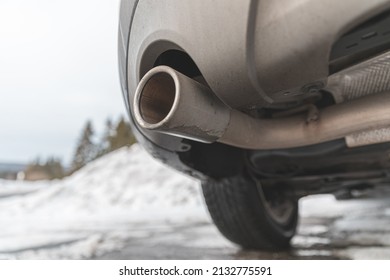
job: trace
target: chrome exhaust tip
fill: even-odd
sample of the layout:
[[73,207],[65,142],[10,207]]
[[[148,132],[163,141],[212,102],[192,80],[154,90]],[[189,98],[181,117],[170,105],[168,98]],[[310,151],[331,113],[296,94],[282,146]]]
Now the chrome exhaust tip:
[[223,135],[228,125],[230,118],[230,111],[214,94],[209,88],[167,66],[159,66],[149,71],[141,80],[136,90],[133,107],[136,121],[143,128],[208,143],[214,142]]
[[154,75],[140,83],[139,90],[137,88],[136,99],[137,106],[135,106],[138,118],[137,119],[139,123],[141,123],[144,128],[153,129],[164,125],[164,123],[168,117],[169,113],[175,111],[174,107],[177,106],[176,84],[172,76],[165,72],[156,72]]

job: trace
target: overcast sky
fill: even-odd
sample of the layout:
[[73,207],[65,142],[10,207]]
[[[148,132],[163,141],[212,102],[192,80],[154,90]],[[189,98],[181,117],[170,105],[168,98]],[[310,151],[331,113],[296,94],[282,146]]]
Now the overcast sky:
[[120,90],[117,62],[117,30],[119,11],[119,0],[0,0],[0,162],[27,162],[39,156],[43,158],[52,155],[61,157],[65,162],[69,161],[75,147],[75,143],[86,120],[91,119],[99,131],[108,116],[115,117],[125,113]]

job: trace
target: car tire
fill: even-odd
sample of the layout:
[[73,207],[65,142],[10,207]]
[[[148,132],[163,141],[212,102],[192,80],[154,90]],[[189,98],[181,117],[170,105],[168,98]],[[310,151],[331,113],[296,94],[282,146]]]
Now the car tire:
[[[202,186],[205,201],[212,219],[219,230],[227,239],[247,249],[271,250],[272,251],[285,249],[289,246],[291,238],[295,235],[298,218],[298,203],[296,199],[284,197],[280,198],[281,194],[266,194],[258,181],[242,176],[237,176],[216,181],[216,180],[204,182]],[[275,203],[277,200],[282,203]]]

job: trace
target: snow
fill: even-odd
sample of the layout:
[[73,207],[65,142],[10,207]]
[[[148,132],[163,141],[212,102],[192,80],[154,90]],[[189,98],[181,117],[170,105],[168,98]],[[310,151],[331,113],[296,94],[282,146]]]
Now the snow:
[[28,194],[35,191],[45,187],[47,186],[48,182],[34,182],[36,183],[31,182],[28,184],[23,183],[25,182],[19,181],[9,181],[1,179],[0,180],[0,199],[3,198],[12,196],[17,195],[21,195]]
[[[199,182],[165,166],[148,155],[140,146],[135,144],[131,147],[118,150],[92,162],[71,176],[62,180],[33,182],[0,180],[0,259],[92,259],[123,248],[131,242],[147,242],[159,242],[164,239],[164,232],[170,232],[170,245],[191,238],[190,246],[229,248],[230,243],[219,235],[212,225],[204,203]],[[349,212],[348,219],[341,219],[334,225],[336,229],[344,230],[351,227],[351,223],[358,226],[355,216],[371,212],[381,206],[390,214],[390,208],[383,207],[373,200],[362,202],[352,200],[341,203],[330,195],[320,195],[300,199],[300,214],[303,218],[318,217],[337,218]],[[178,232],[175,236],[175,228],[187,228],[190,237]],[[317,233],[325,232],[328,228],[318,227],[310,230]]]
[[0,258],[44,259],[91,258],[120,247],[126,239],[137,234],[136,224],[149,224],[155,227],[161,225],[187,222],[210,222],[204,205],[199,184],[196,180],[185,176],[165,166],[152,158],[138,144],[128,148],[123,148],[96,160],[64,180],[35,182],[22,182],[0,181],[0,198],[0,221],[2,228],[0,235]]

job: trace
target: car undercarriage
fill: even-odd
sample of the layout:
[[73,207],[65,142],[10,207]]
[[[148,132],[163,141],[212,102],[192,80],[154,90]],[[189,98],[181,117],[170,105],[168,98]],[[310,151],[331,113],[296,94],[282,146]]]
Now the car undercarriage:
[[188,3],[178,0],[175,7],[167,1],[137,1],[123,0],[122,4],[119,43],[119,61],[124,98],[134,130],[139,142],[154,156],[178,170],[202,181],[206,204],[219,230],[229,239],[245,247],[264,249],[277,249],[286,247],[294,233],[298,218],[298,199],[304,196],[323,193],[341,194],[373,187],[390,181],[390,1],[305,1],[297,0],[280,3],[264,1],[224,1]]

